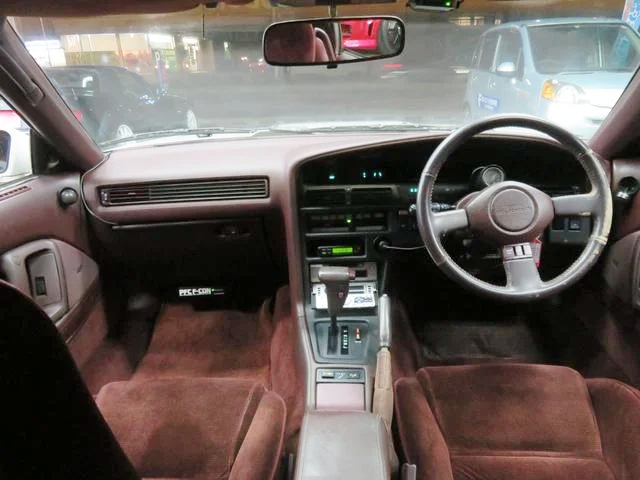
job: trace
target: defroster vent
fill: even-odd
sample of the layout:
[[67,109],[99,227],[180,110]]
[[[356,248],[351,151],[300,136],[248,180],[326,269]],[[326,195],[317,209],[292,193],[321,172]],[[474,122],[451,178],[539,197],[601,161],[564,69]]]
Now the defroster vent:
[[269,186],[268,179],[264,177],[253,177],[251,178],[236,178],[179,182],[164,182],[144,184],[137,184],[103,187],[99,188],[99,196],[101,204],[105,206],[163,203],[206,201],[215,201],[269,198]]

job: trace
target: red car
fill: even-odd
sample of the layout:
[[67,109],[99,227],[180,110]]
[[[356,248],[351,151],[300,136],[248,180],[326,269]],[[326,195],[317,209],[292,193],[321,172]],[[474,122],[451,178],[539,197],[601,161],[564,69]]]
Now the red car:
[[383,54],[388,54],[397,51],[396,42],[401,41],[398,30],[398,24],[389,20],[373,19],[362,20],[361,18],[356,20],[341,21],[342,35],[342,45],[344,49]]

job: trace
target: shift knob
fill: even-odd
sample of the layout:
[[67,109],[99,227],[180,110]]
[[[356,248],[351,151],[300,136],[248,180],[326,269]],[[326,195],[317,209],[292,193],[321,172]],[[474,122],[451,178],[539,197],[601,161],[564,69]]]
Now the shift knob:
[[319,269],[318,274],[319,280],[326,286],[327,303],[328,313],[332,320],[336,319],[343,307],[347,297],[349,288],[349,281],[355,279],[355,271],[349,267],[329,266],[324,266]]

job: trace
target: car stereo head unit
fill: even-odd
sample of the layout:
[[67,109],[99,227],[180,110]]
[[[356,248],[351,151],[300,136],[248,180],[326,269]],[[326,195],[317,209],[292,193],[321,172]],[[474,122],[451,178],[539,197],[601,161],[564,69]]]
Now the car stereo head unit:
[[337,257],[360,256],[363,254],[362,245],[356,244],[350,245],[333,245],[329,246],[321,245],[316,248],[316,257]]
[[365,243],[365,238],[360,236],[348,236],[350,237],[326,238],[307,238],[306,243],[307,258],[335,258],[362,257],[366,254]]

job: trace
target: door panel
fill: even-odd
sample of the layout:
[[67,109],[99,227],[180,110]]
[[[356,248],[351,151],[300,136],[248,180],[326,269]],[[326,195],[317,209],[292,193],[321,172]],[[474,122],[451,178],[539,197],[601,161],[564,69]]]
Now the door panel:
[[[640,158],[632,159],[616,159],[612,164],[612,188],[614,192],[621,188],[621,184],[627,183],[632,188],[634,181],[640,186]],[[636,231],[640,230],[640,194],[635,194],[629,206],[623,211],[619,211],[615,221],[615,232],[620,239]]]
[[31,296],[56,324],[64,325],[69,323],[67,316],[72,310],[77,308],[80,302],[94,290],[98,282],[98,266],[94,261],[82,252],[66,243],[56,240],[49,239],[30,242],[7,252],[1,258],[1,266],[7,280],[18,288],[26,295]]
[[[595,286],[583,289],[576,304],[576,313],[606,354],[609,363],[622,373],[619,379],[640,387],[640,195],[636,194],[628,205],[617,204],[614,216],[614,225],[603,263],[603,276],[604,290],[597,291]],[[612,188],[614,192],[621,187],[621,183],[633,178],[640,183],[640,159],[626,159],[612,161]]]
[[30,178],[21,183],[7,185],[0,188],[0,223],[2,231],[0,238],[0,254],[33,240],[52,238],[58,239],[88,254],[89,248],[86,223],[81,200],[65,208],[62,207],[57,196],[64,188],[73,188],[80,196],[80,174],[66,174],[46,175]]
[[[2,230],[0,237],[0,268],[4,277],[31,298],[48,314],[70,346],[79,366],[85,361],[106,336],[106,320],[100,292],[99,267],[90,255],[85,214],[80,197],[80,175],[75,173],[63,174],[35,176],[21,182],[3,186],[0,190],[0,223]],[[65,189],[74,189],[78,194],[78,201],[65,206],[59,199],[59,193]]]

